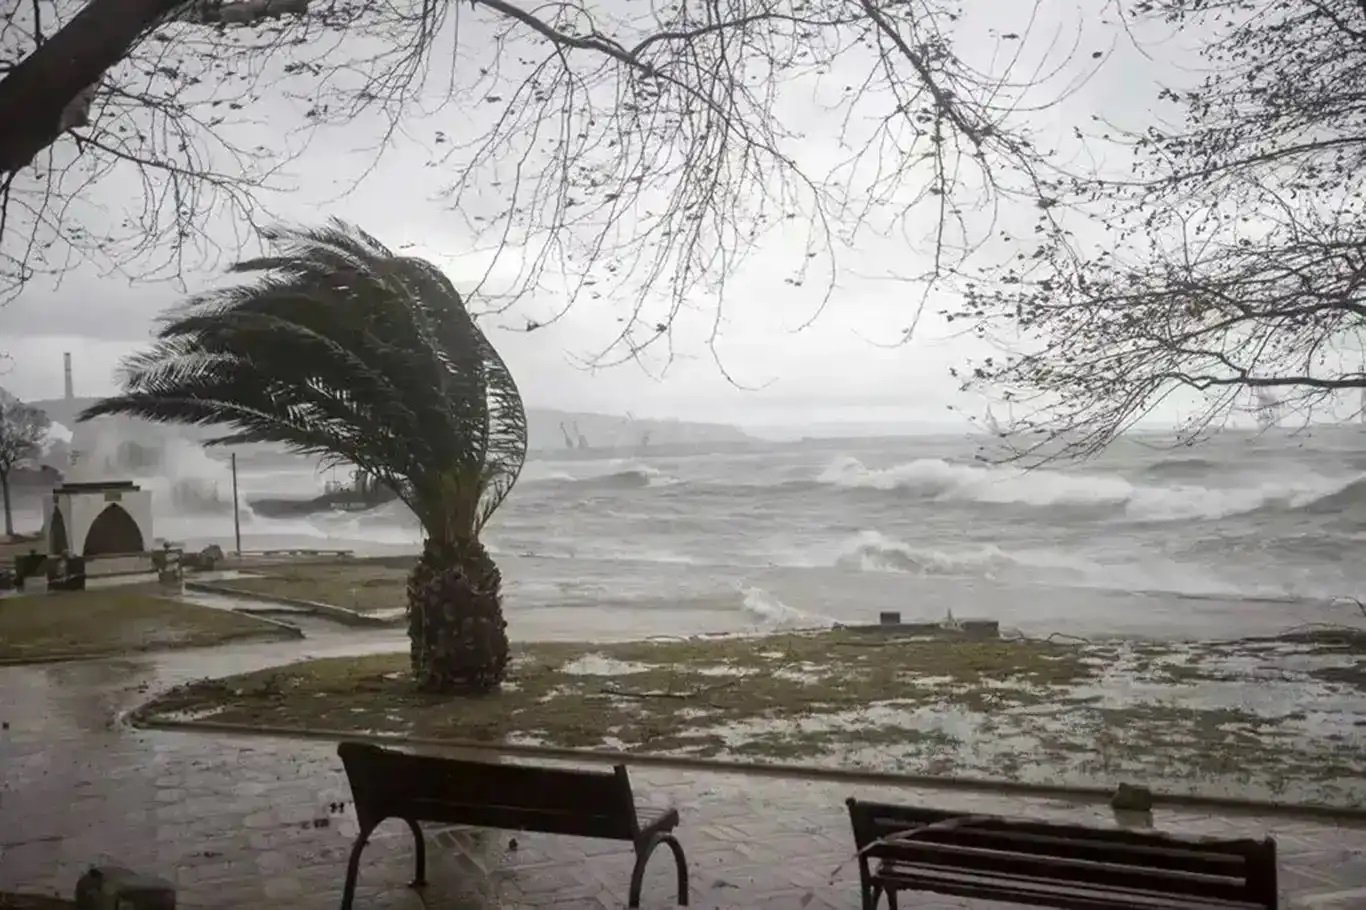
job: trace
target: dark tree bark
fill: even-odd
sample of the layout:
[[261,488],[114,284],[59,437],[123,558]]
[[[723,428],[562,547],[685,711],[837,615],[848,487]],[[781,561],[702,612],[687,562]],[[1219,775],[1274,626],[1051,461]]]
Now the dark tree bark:
[[25,167],[60,135],[63,111],[87,87],[97,82],[107,70],[126,56],[145,31],[182,4],[185,0],[91,0],[71,21],[0,78],[0,158],[0,177]]

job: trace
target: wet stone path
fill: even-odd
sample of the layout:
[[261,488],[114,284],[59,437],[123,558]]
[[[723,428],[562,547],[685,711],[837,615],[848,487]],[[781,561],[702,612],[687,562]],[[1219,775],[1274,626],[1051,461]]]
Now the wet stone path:
[[[338,907],[346,856],[356,831],[346,782],[332,743],[129,729],[117,717],[164,687],[196,677],[225,675],[312,655],[399,648],[404,642],[325,634],[309,640],[0,670],[0,822],[0,889],[70,895],[76,880],[93,862],[124,865],[175,881],[183,908]],[[705,908],[854,908],[860,906],[844,799],[850,795],[984,812],[1024,814],[1105,824],[1112,821],[1108,808],[971,793],[645,768],[631,774],[642,797],[679,806],[683,821],[679,834],[689,857],[693,906]],[[362,908],[624,907],[631,861],[628,845],[561,837],[517,835],[514,850],[507,832],[439,831],[430,836],[430,887],[421,895],[404,887],[411,873],[411,844],[405,827],[389,821],[365,852],[356,907]],[[1279,841],[1285,907],[1324,910],[1366,909],[1366,827],[1344,827],[1322,821],[1159,811],[1153,822],[1158,829],[1229,836],[1272,834]],[[646,880],[645,907],[672,906],[672,866],[666,850],[656,855]],[[1003,905],[925,896],[913,905],[922,909]]]

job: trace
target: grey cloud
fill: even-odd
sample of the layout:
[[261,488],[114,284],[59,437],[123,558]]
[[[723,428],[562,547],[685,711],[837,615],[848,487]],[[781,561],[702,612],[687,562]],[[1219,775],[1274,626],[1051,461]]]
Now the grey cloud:
[[[826,413],[903,407],[927,416],[960,399],[946,368],[976,349],[970,341],[944,338],[943,326],[931,315],[912,344],[887,352],[868,343],[893,341],[913,316],[916,292],[908,286],[857,277],[928,266],[922,250],[931,225],[915,220],[901,233],[869,237],[841,255],[838,288],[821,320],[801,335],[788,332],[819,305],[819,281],[798,288],[785,282],[805,256],[799,234],[777,231],[728,288],[729,301],[717,350],[742,383],[764,386],[761,391],[744,392],[727,383],[710,359],[711,301],[699,296],[697,312],[686,314],[678,329],[685,357],[654,382],[630,365],[602,373],[585,372],[571,364],[571,355],[590,353],[612,338],[626,301],[587,302],[562,322],[534,334],[498,333],[530,401],[553,406],[703,416],[707,413],[788,417],[805,409]],[[263,195],[267,213],[301,221],[336,215],[352,219],[395,246],[432,256],[466,289],[480,277],[487,254],[471,254],[473,232],[438,194],[454,175],[447,167],[426,167],[437,130],[461,139],[483,126],[493,109],[476,103],[465,110],[450,108],[415,126],[356,191],[334,198],[369,161],[364,149],[375,125],[367,121],[319,135],[290,169],[291,193]],[[59,289],[40,279],[0,313],[0,346],[16,356],[12,375],[0,379],[31,397],[60,388],[60,352],[84,338],[90,391],[107,391],[109,373],[119,354],[142,344],[157,313],[221,277],[223,261],[210,271],[189,273],[184,291],[169,283],[131,285],[86,265],[68,273]],[[1120,44],[1110,64],[1059,108],[1029,116],[1038,133],[1061,135],[1096,111],[1143,120],[1151,109],[1156,77],[1168,66]],[[806,134],[801,151],[818,164],[832,163],[841,152],[828,112],[795,91],[784,103],[793,131]],[[1080,21],[1087,35],[1079,65],[1090,66],[1089,48],[1108,46],[1105,32],[1088,12],[1058,5],[1050,8],[1065,32]],[[553,313],[561,304],[558,290],[549,288],[495,321],[513,325]],[[998,40],[982,28],[983,16],[968,15],[961,36],[988,63]],[[127,207],[123,187],[104,183],[91,188],[90,216]],[[465,201],[475,211],[497,211],[508,189],[483,186]],[[255,114],[259,123],[296,123],[296,104],[279,101]],[[1028,208],[997,213],[1002,225],[1026,231],[1035,214]],[[222,221],[213,229],[227,255],[236,251],[236,237]],[[1011,25],[992,4],[991,23],[1005,29]]]

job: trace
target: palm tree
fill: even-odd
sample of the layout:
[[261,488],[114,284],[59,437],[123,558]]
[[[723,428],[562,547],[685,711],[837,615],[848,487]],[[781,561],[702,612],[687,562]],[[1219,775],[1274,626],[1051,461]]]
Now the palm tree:
[[279,253],[237,264],[231,271],[253,275],[256,280],[203,294],[165,318],[151,350],[128,357],[122,367],[123,393],[88,407],[81,419],[117,413],[161,422],[225,426],[225,433],[206,444],[278,443],[331,464],[349,463],[392,489],[421,521],[426,542],[408,583],[408,612],[413,676],[421,690],[487,692],[502,683],[508,660],[508,642],[502,613],[500,572],[479,539],[482,529],[512,489],[524,463],[527,441],[524,405],[507,366],[465,308],[459,293],[436,267],[422,259],[398,256],[357,228],[335,220],[322,229],[278,228],[264,232]]

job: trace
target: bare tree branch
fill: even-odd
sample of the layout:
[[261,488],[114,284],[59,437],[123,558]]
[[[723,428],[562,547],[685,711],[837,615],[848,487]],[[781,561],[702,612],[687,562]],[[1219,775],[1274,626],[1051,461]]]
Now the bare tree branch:
[[39,454],[51,422],[45,413],[22,402],[0,388],[0,496],[4,519],[4,532],[9,539],[14,533],[12,506],[10,499],[10,481],[12,472]]
[[[139,0],[117,28],[97,33],[90,24],[124,9],[120,0],[39,0],[30,14],[16,7],[0,25],[0,120],[8,110],[31,113],[23,137],[0,137],[0,169],[11,179],[2,202],[10,214],[0,238],[0,295],[16,293],[38,273],[57,274],[79,259],[136,269],[139,276],[173,276],[216,260],[214,223],[256,223],[267,191],[283,189],[291,165],[315,135],[357,135],[362,122],[375,160],[399,141],[426,143],[453,213],[491,264],[477,291],[493,313],[527,301],[526,329],[546,325],[583,301],[610,300],[619,307],[620,333],[592,362],[611,363],[672,342],[672,328],[685,311],[711,312],[713,342],[724,327],[728,283],[751,254],[780,232],[805,238],[783,282],[819,289],[804,325],[832,299],[840,254],[868,236],[889,237],[908,246],[904,277],[927,285],[957,273],[992,229],[992,212],[1002,198],[1042,201],[1056,194],[1057,168],[1030,140],[1026,115],[1045,109],[1076,40],[1051,61],[1022,54],[1029,33],[1000,36],[1004,63],[985,70],[968,63],[955,42],[981,36],[954,0],[729,0],[668,6],[607,5],[574,0],[536,7],[513,0],[475,0],[463,11],[450,0],[194,0]],[[143,211],[103,233],[92,230],[91,191],[116,183],[142,189]],[[788,106],[797,91],[820,99],[825,115],[799,124]],[[82,60],[75,72],[61,69],[62,53]],[[913,326],[925,297],[905,319]]]
[[[1207,38],[1201,50],[1208,77],[1195,88],[1163,88],[1158,100],[1179,108],[1182,124],[1129,133],[1111,126],[1105,139],[1131,153],[1134,173],[1120,180],[1103,174],[1071,183],[1068,194],[1079,215],[1066,227],[1042,218],[1033,241],[1005,269],[979,272],[963,285],[965,305],[947,314],[1003,350],[957,374],[967,386],[988,388],[1031,411],[1016,428],[1016,458],[1091,454],[1181,392],[1187,400],[1177,443],[1190,442],[1239,412],[1336,413],[1344,391],[1366,389],[1366,8],[1356,0],[1296,0],[1276,6],[1247,0],[1137,0],[1126,10],[1134,20],[1161,21]],[[1351,397],[1348,410],[1358,415],[1366,398]]]
[[47,41],[43,40],[41,20],[42,3],[35,0],[32,6],[32,36],[35,47],[32,53],[11,65],[0,84],[0,122],[7,126],[0,138],[0,176],[25,168],[41,150],[50,145],[59,136],[62,111],[84,88],[100,81],[106,71],[120,61],[144,32],[183,0],[97,0],[82,7],[76,15]]

